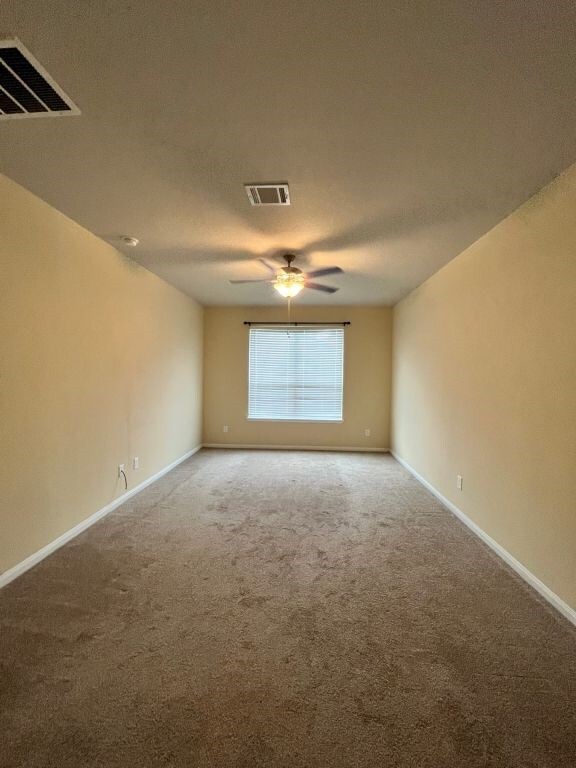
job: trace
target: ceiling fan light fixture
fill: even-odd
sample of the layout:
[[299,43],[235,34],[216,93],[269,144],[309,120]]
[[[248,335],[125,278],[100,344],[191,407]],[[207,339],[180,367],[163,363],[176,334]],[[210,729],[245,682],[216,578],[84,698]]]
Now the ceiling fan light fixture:
[[304,287],[304,276],[300,274],[279,274],[273,284],[273,286],[278,293],[285,298],[292,298],[299,294]]

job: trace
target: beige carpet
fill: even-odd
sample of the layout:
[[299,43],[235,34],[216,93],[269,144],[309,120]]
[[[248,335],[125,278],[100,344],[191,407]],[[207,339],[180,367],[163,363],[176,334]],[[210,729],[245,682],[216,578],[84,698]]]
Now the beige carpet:
[[187,766],[273,767],[560,768],[576,766],[576,631],[543,602],[388,456],[320,453],[202,451],[0,593],[0,766],[47,768]]

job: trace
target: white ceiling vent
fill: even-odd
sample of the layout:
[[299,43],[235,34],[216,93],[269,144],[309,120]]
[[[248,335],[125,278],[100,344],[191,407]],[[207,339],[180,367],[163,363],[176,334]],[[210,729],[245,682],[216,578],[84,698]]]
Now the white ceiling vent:
[[17,118],[44,117],[67,115],[80,115],[80,110],[55,82],[42,66],[17,39],[0,41],[0,120]]
[[280,206],[290,205],[290,199],[288,183],[256,183],[252,184],[245,184],[245,190],[252,206],[267,206],[271,205]]

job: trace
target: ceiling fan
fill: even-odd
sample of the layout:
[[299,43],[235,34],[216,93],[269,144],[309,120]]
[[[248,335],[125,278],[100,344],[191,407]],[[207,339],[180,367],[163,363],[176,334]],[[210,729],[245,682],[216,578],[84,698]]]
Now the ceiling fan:
[[245,280],[230,280],[231,284],[258,283],[263,282],[272,284],[276,291],[286,298],[293,298],[304,288],[331,294],[339,290],[338,288],[321,284],[311,281],[311,279],[332,274],[343,273],[342,269],[336,266],[321,268],[307,272],[291,265],[296,255],[286,253],[283,257],[288,265],[277,269],[262,257],[258,259],[271,274],[268,278]]

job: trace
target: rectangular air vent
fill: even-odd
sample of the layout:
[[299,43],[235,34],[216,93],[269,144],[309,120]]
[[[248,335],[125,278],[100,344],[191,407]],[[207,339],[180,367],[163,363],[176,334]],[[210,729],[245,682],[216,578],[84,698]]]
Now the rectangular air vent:
[[0,41],[0,120],[17,118],[58,116],[63,115],[80,115],[80,110],[54,81],[42,66],[17,39]]
[[290,199],[288,183],[254,183],[244,185],[250,202],[253,206],[276,205],[290,205]]

